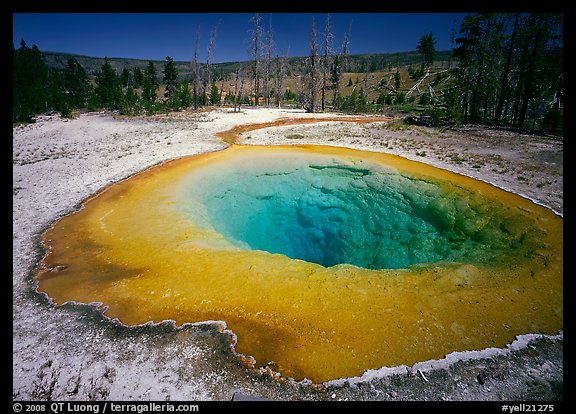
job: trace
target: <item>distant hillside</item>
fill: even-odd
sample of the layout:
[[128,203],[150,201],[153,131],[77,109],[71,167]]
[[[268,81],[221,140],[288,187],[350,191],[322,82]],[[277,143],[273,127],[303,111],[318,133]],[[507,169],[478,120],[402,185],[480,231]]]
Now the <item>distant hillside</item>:
[[[386,71],[392,67],[419,64],[423,61],[422,55],[415,51],[408,52],[373,54],[350,55],[348,59],[349,65],[348,72],[355,73],[365,73],[367,63],[369,72]],[[75,58],[90,75],[95,75],[104,62],[104,58],[94,57],[57,52],[41,52],[48,67],[64,68],[69,58]],[[147,60],[109,57],[108,61],[118,74],[125,68],[132,71],[136,67],[144,69],[149,61]],[[213,68],[217,78],[227,78],[238,69],[239,65],[250,65],[249,61],[243,62],[230,62],[213,64]],[[289,76],[297,76],[303,73],[306,57],[293,57],[288,59],[288,65],[287,72]],[[181,80],[187,80],[191,79],[191,65],[189,61],[175,61]],[[451,57],[451,50],[436,52],[435,61],[449,61]],[[153,60],[160,77],[165,60]]]

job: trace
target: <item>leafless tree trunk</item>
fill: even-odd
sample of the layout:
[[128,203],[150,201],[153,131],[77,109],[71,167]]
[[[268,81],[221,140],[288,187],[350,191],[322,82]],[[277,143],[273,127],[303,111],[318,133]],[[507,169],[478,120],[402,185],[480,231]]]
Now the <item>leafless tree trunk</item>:
[[281,106],[282,95],[284,90],[284,81],[286,73],[286,67],[285,60],[288,58],[280,58],[278,55],[276,58],[276,105],[279,109]]
[[259,104],[259,96],[260,72],[261,48],[262,50],[261,41],[262,35],[261,22],[261,18],[259,14],[256,14],[251,20],[254,25],[252,36],[252,44],[250,52],[251,56],[254,61],[254,67],[253,65],[254,75],[254,82],[255,104],[257,107]]
[[335,106],[337,100],[340,93],[340,81],[343,73],[348,70],[348,57],[349,53],[350,33],[351,29],[350,26],[348,30],[345,34],[342,47],[342,50],[338,59],[338,66],[339,67],[335,68],[336,73],[334,77],[334,87],[333,106]]
[[219,101],[220,105],[218,106],[222,107],[222,98],[224,86],[225,81],[223,76],[221,84],[221,87],[219,93]]
[[242,74],[242,68],[240,65],[236,73],[235,87],[234,106],[234,112],[238,112],[240,111],[241,103],[241,96],[243,88],[244,78]]
[[370,71],[369,59],[365,63],[365,68],[364,87],[364,98],[367,99],[368,95],[368,79]]
[[308,79],[308,102],[304,103],[306,111],[311,113],[315,112],[319,86],[319,78],[320,64],[318,55],[316,26],[314,16],[312,19],[312,24],[310,48],[310,55],[308,59],[307,71]]
[[193,82],[192,80],[193,91],[194,109],[197,110],[198,108],[198,93],[200,77],[200,70],[198,58],[199,52],[200,30],[198,26],[195,39],[195,46],[193,58],[192,63],[192,72]]
[[535,17],[536,22],[534,27],[533,44],[530,52],[527,71],[524,82],[525,82],[525,86],[518,119],[518,125],[520,128],[524,128],[524,124],[527,114],[529,100],[534,92],[534,87],[533,83],[535,75],[535,69],[538,56],[543,50],[546,39],[546,22],[540,14]]
[[518,31],[519,13],[516,13],[514,19],[514,24],[509,47],[508,49],[506,61],[504,68],[503,76],[502,76],[500,93],[494,117],[494,123],[499,124],[504,104],[508,97],[508,81],[512,60],[513,53],[515,46],[515,41]]
[[238,110],[238,93],[239,85],[240,71],[240,67],[238,67],[238,69],[236,73],[236,76],[234,88],[234,112],[237,112]]
[[215,47],[217,30],[218,30],[219,22],[214,26],[211,32],[209,41],[207,49],[207,56],[206,61],[205,74],[203,82],[203,90],[204,102],[207,103],[208,89],[209,85],[211,85],[212,77],[212,73],[211,63],[212,65],[213,52]]
[[331,26],[330,18],[330,14],[327,14],[324,33],[323,55],[322,68],[322,78],[321,101],[321,108],[323,112],[325,109],[326,92],[328,81],[329,74],[332,63],[331,55],[332,51],[333,37]]
[[265,56],[266,54],[265,63],[265,74],[264,89],[266,105],[269,107],[270,103],[270,93],[271,95],[270,81],[272,69],[272,57],[274,53],[273,31],[272,28],[272,18],[270,15],[269,20],[269,28],[267,33],[266,42],[266,47]]

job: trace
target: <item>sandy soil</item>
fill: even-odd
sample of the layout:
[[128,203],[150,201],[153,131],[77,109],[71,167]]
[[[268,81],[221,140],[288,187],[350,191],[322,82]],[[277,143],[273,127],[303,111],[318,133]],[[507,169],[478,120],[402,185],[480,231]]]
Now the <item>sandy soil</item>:
[[[56,116],[42,116],[34,124],[13,127],[13,400],[230,400],[235,392],[277,400],[563,400],[563,336],[524,335],[507,348],[452,354],[442,360],[424,362],[411,367],[385,368],[368,372],[362,377],[337,380],[316,387],[307,383],[279,382],[262,373],[243,367],[228,350],[230,336],[221,333],[222,326],[198,325],[175,330],[168,324],[127,328],[105,318],[92,305],[72,304],[54,308],[49,299],[35,292],[32,274],[43,253],[39,241],[42,232],[57,219],[79,208],[83,200],[112,183],[165,160],[224,148],[228,145],[214,135],[238,125],[271,122],[280,118],[334,117],[334,114],[306,114],[300,111],[271,109],[247,109],[239,113],[223,110],[202,113],[182,112],[163,116],[124,118],[102,113],[83,114],[72,120],[63,120]],[[563,215],[563,142],[559,139],[472,126],[451,130],[379,122],[360,124],[330,120],[322,123],[276,126],[243,132],[240,141],[247,144],[315,143],[394,153],[478,178],[527,197]]]

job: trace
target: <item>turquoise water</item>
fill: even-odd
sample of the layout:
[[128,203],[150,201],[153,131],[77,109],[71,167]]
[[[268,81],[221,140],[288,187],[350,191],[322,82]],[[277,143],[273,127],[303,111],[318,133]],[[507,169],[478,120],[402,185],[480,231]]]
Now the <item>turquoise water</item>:
[[317,154],[303,155],[273,153],[235,157],[194,171],[184,184],[179,206],[194,222],[223,234],[235,246],[250,250],[261,250],[315,263],[328,267],[340,264],[349,264],[369,269],[404,268],[414,264],[446,261],[487,263],[505,256],[531,255],[533,247],[523,245],[529,223],[522,217],[513,214],[502,207],[486,201],[473,191],[439,183],[413,178],[381,165]]

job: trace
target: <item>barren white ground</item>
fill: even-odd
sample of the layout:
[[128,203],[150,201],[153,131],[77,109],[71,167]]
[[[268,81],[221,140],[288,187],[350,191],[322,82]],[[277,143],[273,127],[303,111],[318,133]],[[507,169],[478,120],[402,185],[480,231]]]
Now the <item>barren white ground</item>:
[[[335,114],[308,114],[295,110],[267,109],[246,109],[239,113],[223,110],[200,113],[184,112],[166,116],[122,118],[103,113],[87,113],[69,121],[55,116],[41,116],[35,124],[13,127],[13,400],[230,400],[235,391],[276,400],[518,400],[562,398],[563,382],[562,332],[555,336],[525,335],[506,348],[453,354],[443,360],[423,362],[412,367],[385,368],[368,372],[362,377],[332,381],[319,387],[312,387],[306,382],[279,382],[241,366],[227,350],[228,338],[215,328],[200,326],[176,330],[167,324],[130,328],[122,327],[104,317],[91,306],[72,304],[56,307],[45,297],[34,290],[32,273],[42,254],[39,242],[42,232],[57,219],[76,210],[84,199],[109,185],[165,160],[226,148],[213,134],[240,124],[266,122],[282,117],[321,117]],[[477,130],[446,131],[430,128],[390,129],[381,124],[364,125],[330,122],[310,125],[270,128],[245,134],[242,142],[251,144],[308,143],[346,146],[375,151],[386,151],[467,174],[524,195],[562,215],[562,141],[530,135],[521,140],[502,131],[483,131],[482,139],[474,140]],[[486,139],[493,140],[493,148]]]

